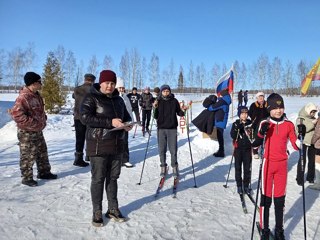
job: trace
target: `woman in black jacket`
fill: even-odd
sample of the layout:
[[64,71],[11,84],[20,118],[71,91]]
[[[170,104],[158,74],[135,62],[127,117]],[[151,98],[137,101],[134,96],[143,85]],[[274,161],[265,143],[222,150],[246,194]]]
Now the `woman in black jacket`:
[[[125,219],[119,210],[117,196],[117,180],[119,177],[121,169],[121,155],[123,151],[124,143],[125,131],[129,131],[132,127],[126,127],[124,123],[132,120],[126,109],[123,99],[119,96],[119,92],[115,90],[116,80],[116,74],[112,71],[108,70],[104,70],[100,73],[99,84],[94,84],[90,90],[90,94],[85,97],[80,110],[81,116],[81,122],[86,125],[87,129],[86,134],[86,154],[90,157],[92,178],[91,185],[91,195],[93,207],[93,215],[92,224],[98,227],[103,226],[102,210],[103,190],[105,186],[108,202],[108,210],[106,214],[106,218],[112,218],[117,221],[124,221]],[[120,130],[112,131],[115,128],[124,128]]]

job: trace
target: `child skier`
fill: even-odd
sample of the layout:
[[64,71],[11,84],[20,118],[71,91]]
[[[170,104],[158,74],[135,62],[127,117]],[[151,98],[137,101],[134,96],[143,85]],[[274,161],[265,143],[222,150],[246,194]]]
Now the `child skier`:
[[[275,229],[275,239],[280,240],[284,240],[283,217],[284,212],[287,177],[287,164],[288,160],[287,147],[287,142],[289,139],[294,149],[298,150],[297,143],[296,145],[297,137],[295,133],[295,128],[293,123],[284,117],[284,102],[282,97],[279,94],[273,93],[267,98],[267,108],[270,114],[270,118],[265,119],[261,121],[258,130],[256,139],[253,145],[263,145],[264,151],[263,160],[261,184],[260,222],[260,226],[262,229],[262,235],[261,239],[269,239],[270,230],[269,229],[269,211],[272,201],[272,194],[275,207],[275,220],[276,224]],[[299,124],[298,127],[300,129]]]
[[[232,138],[234,143],[234,147],[235,169],[235,177],[237,185],[237,190],[239,194],[243,194],[243,189],[247,194],[251,194],[251,189],[249,185],[251,181],[251,166],[252,160],[251,147],[252,131],[250,126],[252,121],[248,117],[248,108],[244,106],[240,106],[238,114],[239,119],[234,122],[232,126],[230,134]],[[242,164],[243,166],[243,180],[242,177]]]

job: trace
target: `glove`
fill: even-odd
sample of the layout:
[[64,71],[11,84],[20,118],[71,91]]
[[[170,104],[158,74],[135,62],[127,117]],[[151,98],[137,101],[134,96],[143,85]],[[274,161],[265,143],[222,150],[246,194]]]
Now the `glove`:
[[304,137],[306,133],[306,126],[303,124],[298,124],[297,127],[299,136],[300,136]]
[[268,122],[264,122],[261,126],[261,127],[259,131],[260,135],[264,136],[268,131],[270,126],[270,123]]

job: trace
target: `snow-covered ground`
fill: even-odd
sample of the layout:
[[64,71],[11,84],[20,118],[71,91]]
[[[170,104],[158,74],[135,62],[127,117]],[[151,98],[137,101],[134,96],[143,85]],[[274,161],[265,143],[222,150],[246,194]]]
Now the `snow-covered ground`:
[[[232,168],[228,189],[224,188],[232,153],[232,146],[229,134],[231,124],[234,119],[230,119],[225,134],[226,158],[213,158],[212,153],[218,149],[218,142],[203,138],[201,133],[191,124],[190,139],[195,171],[197,188],[194,181],[187,134],[180,131],[179,138],[178,160],[180,165],[181,177],[176,200],[170,196],[173,180],[170,173],[163,190],[157,198],[153,197],[160,178],[159,162],[155,126],[152,131],[141,185],[136,185],[139,181],[146,149],[148,137],[143,137],[138,127],[136,138],[130,131],[130,158],[135,167],[131,169],[123,168],[119,181],[118,197],[121,211],[130,219],[124,223],[118,223],[105,219],[105,226],[97,229],[91,225],[92,211],[90,193],[90,167],[80,168],[72,165],[74,157],[74,136],[72,115],[48,115],[48,124],[44,132],[48,147],[49,157],[53,172],[58,174],[59,179],[50,181],[39,180],[39,186],[32,188],[21,185],[19,165],[19,149],[17,143],[15,123],[6,114],[6,109],[12,105],[16,95],[0,94],[0,108],[1,112],[0,127],[0,239],[66,239],[70,240],[89,239],[138,239],[195,239],[199,240],[215,239],[219,240],[230,239],[250,239],[254,208],[247,198],[248,214],[243,213],[234,180],[234,168]],[[290,153],[289,168],[285,215],[285,231],[286,239],[299,240],[303,239],[302,188],[295,183],[297,161],[300,155],[289,146]],[[320,239],[320,192],[306,188],[306,201],[307,235],[308,239]],[[318,105],[318,98],[285,97],[286,114],[294,122],[300,108],[310,100]],[[252,187],[256,190],[260,160],[253,160]],[[201,102],[193,104],[192,112],[193,118],[203,110]],[[199,96],[176,96],[180,100],[202,100]],[[273,206],[270,215],[270,226],[274,226]],[[108,209],[104,200],[104,211]],[[259,234],[255,233],[256,240]]]

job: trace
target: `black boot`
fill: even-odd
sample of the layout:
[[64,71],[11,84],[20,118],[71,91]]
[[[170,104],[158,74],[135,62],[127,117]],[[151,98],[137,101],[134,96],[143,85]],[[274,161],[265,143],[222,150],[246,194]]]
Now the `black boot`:
[[216,157],[225,157],[224,151],[222,150],[218,150],[217,152],[213,154],[215,158]]
[[275,232],[275,240],[285,240],[284,231],[283,229],[277,229],[276,227]]
[[38,179],[44,179],[48,180],[57,179],[58,176],[57,175],[50,172],[46,173],[38,173],[37,176]]
[[75,166],[82,167],[86,167],[90,164],[86,162],[83,159],[83,153],[79,152],[75,152],[75,160],[73,164]]
[[262,229],[261,240],[269,240],[270,230],[271,229]]
[[96,227],[102,227],[103,225],[102,211],[101,210],[97,210],[93,215],[92,220],[92,225]]

